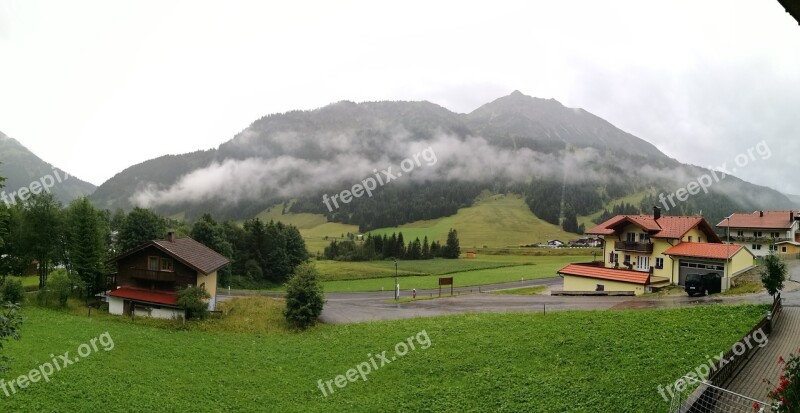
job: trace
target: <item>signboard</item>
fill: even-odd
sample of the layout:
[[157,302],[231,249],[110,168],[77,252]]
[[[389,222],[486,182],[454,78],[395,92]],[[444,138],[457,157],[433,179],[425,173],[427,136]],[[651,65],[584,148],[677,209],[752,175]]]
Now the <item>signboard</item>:
[[443,277],[438,279],[439,289],[439,297],[441,297],[441,289],[443,285],[450,285],[451,289],[451,297],[453,294],[453,277]]

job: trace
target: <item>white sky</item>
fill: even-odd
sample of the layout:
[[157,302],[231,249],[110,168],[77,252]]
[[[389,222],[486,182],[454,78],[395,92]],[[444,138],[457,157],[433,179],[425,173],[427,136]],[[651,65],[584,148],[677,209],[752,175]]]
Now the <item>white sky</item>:
[[774,155],[736,171],[739,177],[790,193],[800,193],[800,184],[786,178],[800,152],[800,29],[777,1],[602,1],[471,2],[265,1],[0,1],[0,131],[17,139],[45,160],[97,185],[129,166],[154,157],[216,147],[263,115],[295,109],[312,109],[340,100],[428,100],[462,113],[517,89],[531,96],[557,99],[568,106],[581,107],[656,145],[669,156],[701,166],[731,164],[735,156],[765,139]]

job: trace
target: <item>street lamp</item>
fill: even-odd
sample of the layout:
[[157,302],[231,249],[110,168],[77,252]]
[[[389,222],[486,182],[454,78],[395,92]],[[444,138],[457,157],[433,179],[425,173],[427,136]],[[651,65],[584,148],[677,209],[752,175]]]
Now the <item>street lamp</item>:
[[400,293],[398,279],[398,262],[396,258],[393,258],[394,263],[395,267],[395,301],[399,300],[399,295]]

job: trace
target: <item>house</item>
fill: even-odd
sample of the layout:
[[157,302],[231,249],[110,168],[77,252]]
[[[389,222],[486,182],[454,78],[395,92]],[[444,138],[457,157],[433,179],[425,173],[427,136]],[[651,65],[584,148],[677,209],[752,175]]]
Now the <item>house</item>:
[[110,314],[145,316],[157,318],[184,318],[186,312],[177,305],[177,291],[188,286],[204,287],[211,296],[208,304],[210,311],[216,308],[217,271],[229,263],[227,258],[189,237],[175,238],[170,232],[165,240],[153,240],[123,253],[109,261],[117,268],[113,275],[112,286],[107,295]]
[[800,242],[798,230],[798,223],[800,215],[797,211],[755,211],[751,213],[734,213],[716,225],[725,231],[725,239],[729,238],[731,243],[744,246],[757,257],[762,257],[767,255],[771,252],[787,254],[797,253]]
[[569,240],[568,244],[570,247],[593,248],[599,247],[602,243],[602,239],[594,237],[584,237],[574,240]]
[[731,284],[731,279],[753,268],[753,255],[746,249],[737,245],[723,244],[709,223],[701,216],[661,216],[659,208],[654,208],[654,215],[616,215],[588,231],[589,235],[596,235],[603,239],[603,261],[588,263],[569,264],[557,272],[564,277],[564,291],[629,291],[637,295],[672,284],[682,286],[687,274],[716,272],[722,276],[722,291],[727,290]]

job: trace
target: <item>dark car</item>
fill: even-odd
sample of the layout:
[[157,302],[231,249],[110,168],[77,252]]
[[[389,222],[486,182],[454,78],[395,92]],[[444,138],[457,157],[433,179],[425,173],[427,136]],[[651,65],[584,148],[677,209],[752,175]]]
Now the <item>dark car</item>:
[[717,273],[708,273],[704,274],[688,274],[685,281],[685,290],[689,296],[700,295],[707,295],[721,292],[721,275]]

